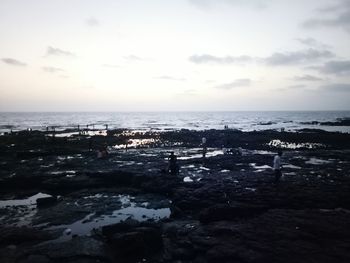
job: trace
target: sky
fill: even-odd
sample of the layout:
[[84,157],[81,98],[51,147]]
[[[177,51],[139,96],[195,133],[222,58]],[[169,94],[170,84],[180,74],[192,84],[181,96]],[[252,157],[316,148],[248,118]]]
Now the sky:
[[350,0],[175,0],[69,0],[0,0],[0,111],[163,111],[310,110],[350,110]]

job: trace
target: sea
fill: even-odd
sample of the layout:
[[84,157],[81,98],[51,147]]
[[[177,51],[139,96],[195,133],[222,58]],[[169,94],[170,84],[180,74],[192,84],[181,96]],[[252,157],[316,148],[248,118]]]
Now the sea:
[[109,129],[117,129],[121,128],[134,130],[147,131],[154,130],[163,131],[185,129],[195,130],[224,129],[224,127],[231,129],[236,129],[244,131],[263,130],[279,130],[283,128],[287,131],[295,131],[306,128],[350,133],[350,126],[333,126],[314,124],[306,124],[312,122],[332,122],[346,118],[350,118],[350,111],[225,111],[218,112],[0,112],[0,133],[30,129],[43,131],[54,126],[56,130],[76,129],[78,126],[82,129],[86,128],[93,129],[105,129],[107,124]]

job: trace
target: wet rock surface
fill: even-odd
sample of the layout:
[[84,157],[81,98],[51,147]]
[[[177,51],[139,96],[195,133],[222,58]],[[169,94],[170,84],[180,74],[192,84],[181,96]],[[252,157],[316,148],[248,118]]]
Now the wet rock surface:
[[[350,134],[306,130],[294,133],[273,131],[247,132],[228,130],[149,132],[134,132],[126,130],[111,130],[104,136],[73,135],[69,137],[53,136],[45,132],[21,132],[0,136],[0,262],[346,262],[350,261]],[[276,151],[281,148],[285,151],[282,158],[283,176],[280,182],[273,184],[274,176],[271,166]],[[168,154],[173,150],[178,157],[179,175],[170,175],[166,172]],[[98,159],[95,150],[107,143],[109,153],[107,157]],[[201,137],[207,137],[207,158],[202,158]],[[228,154],[223,154],[223,146],[229,149]]]

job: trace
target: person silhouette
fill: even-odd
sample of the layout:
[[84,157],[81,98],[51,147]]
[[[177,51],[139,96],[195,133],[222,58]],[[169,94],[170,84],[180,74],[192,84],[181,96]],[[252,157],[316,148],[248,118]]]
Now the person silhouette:
[[277,155],[274,158],[273,164],[273,168],[275,176],[275,180],[274,183],[278,183],[282,175],[281,168],[282,167],[281,164],[281,158],[282,154],[283,154],[281,150],[279,150]]
[[173,175],[177,174],[178,173],[177,156],[173,153],[175,152],[171,152],[171,153],[168,158],[169,163],[168,166],[168,172]]
[[203,137],[202,140],[202,158],[204,159],[206,157],[207,149],[207,141],[206,137]]

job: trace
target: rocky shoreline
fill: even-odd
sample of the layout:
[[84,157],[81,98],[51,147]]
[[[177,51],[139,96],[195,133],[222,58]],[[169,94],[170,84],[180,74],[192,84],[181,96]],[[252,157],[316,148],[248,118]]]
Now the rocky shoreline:
[[[20,131],[0,136],[0,223],[0,262],[245,262],[350,262],[350,134],[311,129],[294,132],[281,132],[272,130],[249,132],[227,129],[199,131],[184,130],[163,132],[151,131],[147,132],[126,130],[86,131],[69,130],[58,132]],[[283,149],[283,179],[277,185],[273,183],[272,161],[277,149]],[[177,176],[165,173],[169,151],[175,151],[181,170]],[[208,150],[206,158],[201,158],[201,137],[206,137]],[[109,154],[106,158],[97,159],[95,151],[102,147],[107,147]],[[223,147],[233,150],[228,154],[223,154]]]

